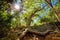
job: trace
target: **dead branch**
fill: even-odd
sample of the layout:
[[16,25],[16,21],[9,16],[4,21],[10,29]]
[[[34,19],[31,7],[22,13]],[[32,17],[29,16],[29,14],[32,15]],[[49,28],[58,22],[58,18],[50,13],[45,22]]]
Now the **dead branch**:
[[26,28],[25,31],[23,31],[19,37],[20,39],[24,37],[27,32],[28,28]]
[[42,35],[43,35],[43,36],[48,34],[49,32],[53,32],[53,30],[48,30],[44,32],[40,32],[29,30],[27,31],[35,34]]

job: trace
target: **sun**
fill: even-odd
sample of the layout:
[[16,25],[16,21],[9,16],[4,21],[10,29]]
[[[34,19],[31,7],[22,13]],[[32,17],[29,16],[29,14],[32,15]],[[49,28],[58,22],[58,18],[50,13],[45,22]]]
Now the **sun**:
[[15,4],[14,7],[16,10],[20,10],[20,5],[19,4]]

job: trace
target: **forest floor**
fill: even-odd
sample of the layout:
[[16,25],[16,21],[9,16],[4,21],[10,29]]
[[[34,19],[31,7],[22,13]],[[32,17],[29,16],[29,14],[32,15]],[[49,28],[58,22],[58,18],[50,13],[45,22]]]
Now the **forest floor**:
[[44,36],[40,35],[32,34],[33,33],[28,33],[20,40],[60,40],[60,33],[54,33],[47,35]]
[[53,33],[46,35],[42,35],[36,34],[29,32],[28,32],[21,38],[19,38],[19,36],[20,34],[17,35],[17,33],[12,33],[8,35],[8,36],[1,39],[0,40],[60,40],[60,33]]
[[[4,37],[1,37],[0,40],[60,40],[60,23],[49,23],[49,24],[42,25],[41,27],[39,26],[38,28],[37,26],[31,27],[28,28],[29,31],[28,32],[25,29],[27,29],[27,28],[23,28],[22,30],[21,28],[11,29],[11,30],[9,30],[8,35]],[[51,30],[54,30],[51,32],[48,31],[49,33],[47,33],[46,31],[49,30],[51,31]],[[47,35],[42,35],[43,33]],[[6,32],[3,33],[2,35]],[[57,29],[59,29],[58,31]],[[41,34],[40,32],[42,32]],[[21,34],[23,34],[22,36]],[[46,33],[43,32],[46,32]],[[33,31],[31,32],[31,31]],[[37,33],[39,33],[37,34]],[[55,24],[56,24],[56,25]],[[56,30],[57,30],[57,31]],[[47,33],[47,34],[46,33]],[[1,35],[0,35],[1,36]]]

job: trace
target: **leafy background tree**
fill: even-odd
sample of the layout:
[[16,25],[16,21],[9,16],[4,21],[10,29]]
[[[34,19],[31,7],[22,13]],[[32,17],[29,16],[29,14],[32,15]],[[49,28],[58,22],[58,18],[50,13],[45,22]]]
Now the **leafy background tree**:
[[[12,15],[8,14],[6,11],[8,6],[7,1],[0,0],[0,34],[1,36],[0,37],[2,37],[6,35],[8,33],[6,32],[10,30],[7,29],[10,29],[11,25],[11,21]],[[3,35],[2,36],[2,34],[3,34]]]

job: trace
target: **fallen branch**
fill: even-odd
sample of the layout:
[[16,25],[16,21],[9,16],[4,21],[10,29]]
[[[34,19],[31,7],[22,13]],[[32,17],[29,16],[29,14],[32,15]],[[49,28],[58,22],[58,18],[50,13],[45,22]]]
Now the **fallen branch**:
[[24,37],[27,32],[28,28],[26,28],[25,31],[23,31],[19,37],[20,39]]
[[27,31],[30,32],[34,34],[41,35],[43,36],[49,34],[51,32],[53,32],[53,30],[48,30],[44,32],[40,32],[29,30]]

